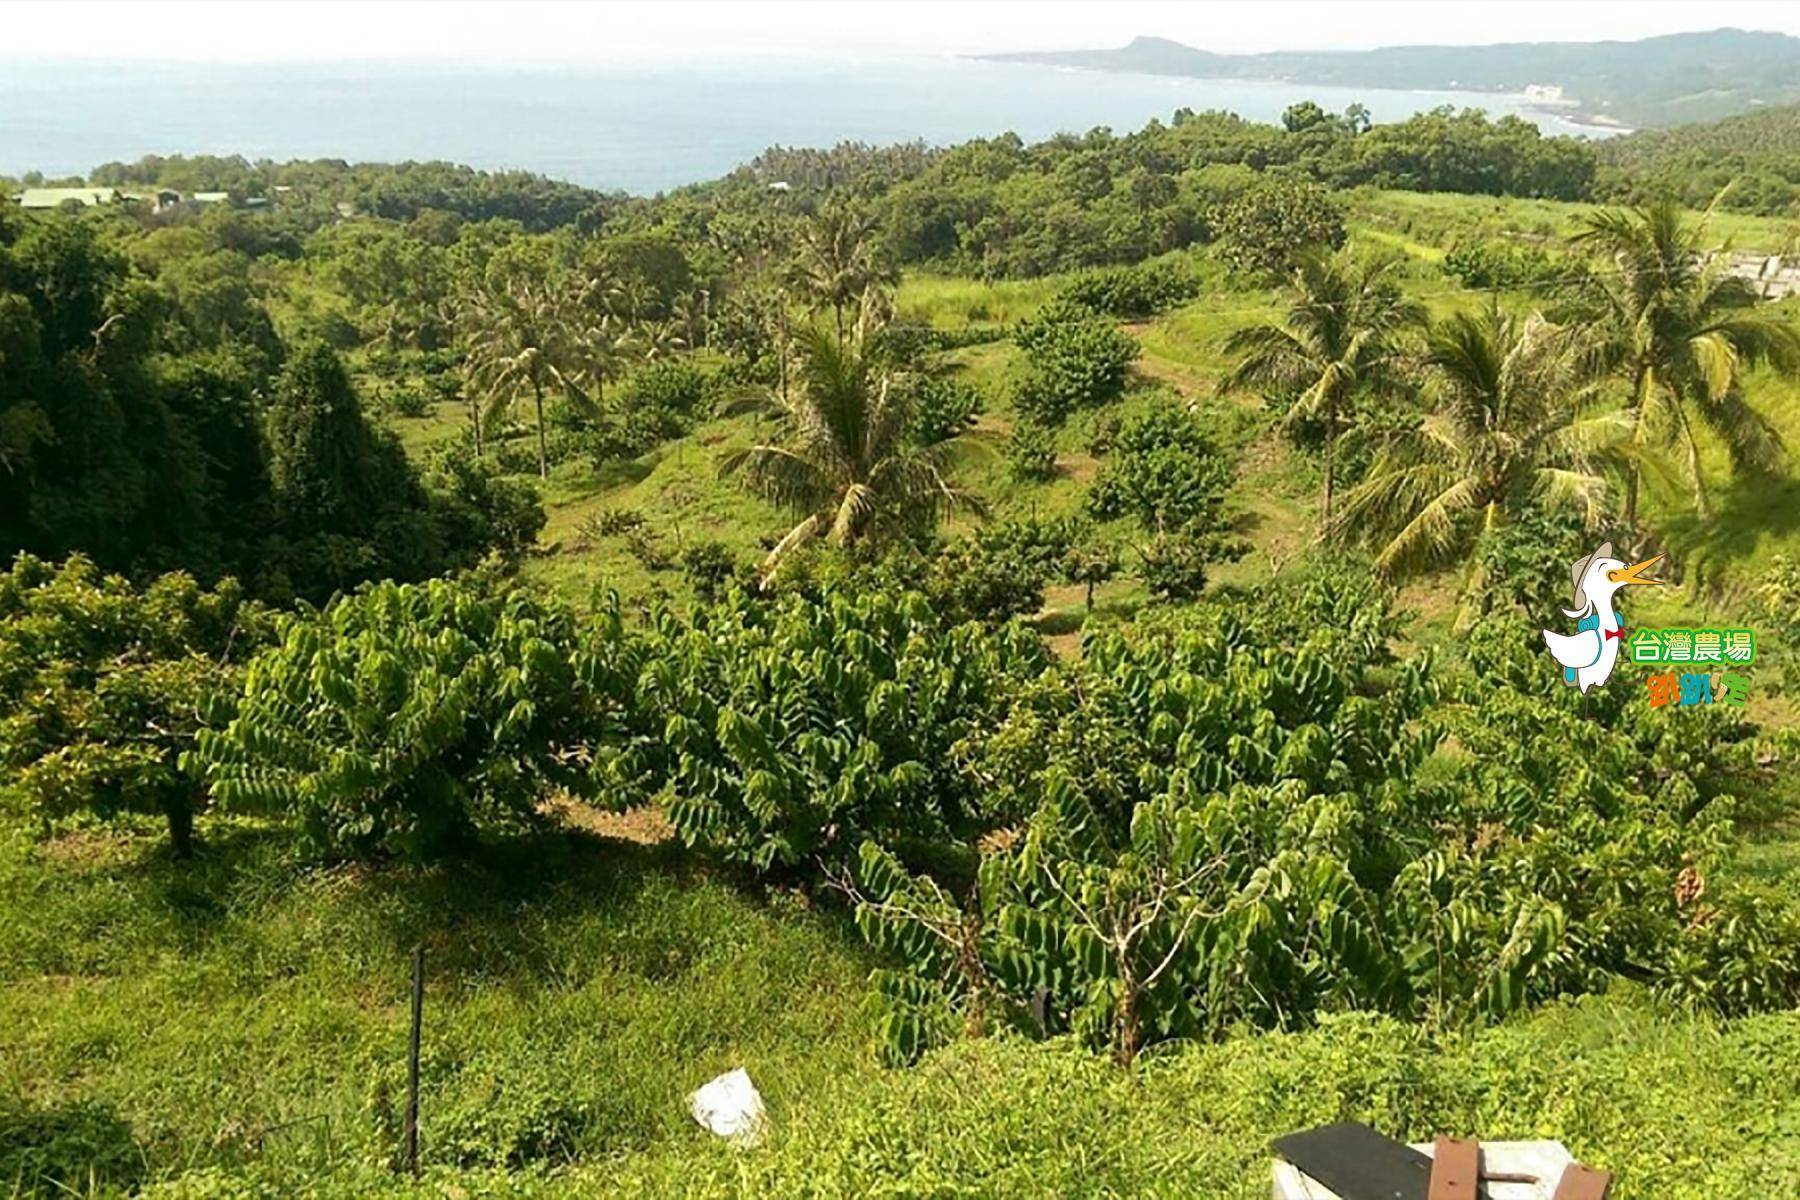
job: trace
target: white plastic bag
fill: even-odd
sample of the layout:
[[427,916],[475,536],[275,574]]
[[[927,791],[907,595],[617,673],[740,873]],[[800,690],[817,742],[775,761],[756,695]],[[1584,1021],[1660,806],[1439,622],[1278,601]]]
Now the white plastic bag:
[[690,1111],[697,1122],[715,1134],[745,1145],[753,1144],[760,1139],[765,1127],[765,1110],[760,1096],[744,1068],[739,1068],[715,1078],[691,1094],[689,1098]]

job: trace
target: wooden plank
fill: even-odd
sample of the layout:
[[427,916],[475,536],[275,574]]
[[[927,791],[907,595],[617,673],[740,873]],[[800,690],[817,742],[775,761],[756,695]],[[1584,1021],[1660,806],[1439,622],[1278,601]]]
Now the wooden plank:
[[1606,1200],[1612,1178],[1609,1172],[1588,1167],[1578,1163],[1571,1163],[1565,1169],[1555,1191],[1553,1200]]
[[1271,1147],[1285,1160],[1344,1200],[1427,1200],[1430,1158],[1359,1123],[1347,1122],[1287,1135],[1274,1141]]
[[1477,1200],[1480,1169],[1480,1147],[1477,1141],[1440,1136],[1435,1140],[1428,1186],[1428,1200]]

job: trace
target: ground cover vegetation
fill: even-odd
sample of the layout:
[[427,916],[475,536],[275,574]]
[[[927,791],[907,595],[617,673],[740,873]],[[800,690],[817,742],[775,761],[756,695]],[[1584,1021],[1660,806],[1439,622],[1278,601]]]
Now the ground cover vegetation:
[[[1781,222],[1665,204],[1586,206],[1608,177],[1587,147],[1472,114],[1433,113],[1386,126],[1297,105],[1281,128],[1191,112],[1133,134],[768,153],[726,179],[646,200],[461,169],[160,159],[98,173],[125,182],[203,181],[273,205],[201,212],[0,214],[0,933],[0,1180],[18,1194],[263,1195],[1106,1191],[1257,1195],[1269,1135],[1348,1116],[1406,1135],[1559,1136],[1631,1196],[1760,1196],[1800,1179],[1791,1046],[1800,1034],[1800,879],[1792,716],[1779,665],[1795,634],[1800,344],[1792,315],[1716,250],[1727,232],[1779,253]],[[1602,541],[1671,552],[1672,584],[1641,619],[1754,621],[1763,640],[1751,706],[1651,707],[1634,676],[1582,697],[1555,679],[1536,632],[1566,604],[1568,565]],[[407,951],[428,947],[425,1175],[396,1175]],[[727,1151],[685,1122],[683,1092],[747,1062],[774,1121],[763,1147]]]

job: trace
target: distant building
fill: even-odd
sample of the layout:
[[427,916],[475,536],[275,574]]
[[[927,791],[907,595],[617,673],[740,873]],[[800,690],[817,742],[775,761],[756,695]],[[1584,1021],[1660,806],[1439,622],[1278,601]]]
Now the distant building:
[[767,184],[767,190],[775,192],[788,192],[792,191],[790,182],[784,181],[774,181]]
[[115,202],[118,198],[117,190],[110,187],[57,187],[53,188],[26,188],[18,200],[22,208],[52,210],[72,201],[84,206],[92,207]]
[[1566,95],[1562,86],[1553,84],[1530,84],[1523,89],[1523,97],[1527,100],[1542,104],[1563,104],[1574,103]]
[[165,188],[156,189],[125,189],[120,194],[120,198],[124,201],[140,205],[154,212],[163,212],[173,208],[182,202],[182,195],[173,189]]
[[191,198],[196,204],[204,205],[230,202],[230,193],[225,191],[209,191],[205,192],[195,192]]

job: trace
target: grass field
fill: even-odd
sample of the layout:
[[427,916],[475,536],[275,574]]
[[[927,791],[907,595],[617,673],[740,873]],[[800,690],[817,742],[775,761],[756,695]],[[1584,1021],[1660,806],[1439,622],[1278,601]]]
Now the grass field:
[[[1267,1195],[1265,1139],[1279,1131],[1352,1116],[1409,1137],[1450,1129],[1493,1137],[1558,1137],[1583,1159],[1620,1170],[1620,1198],[1774,1197],[1800,1189],[1800,1012],[1722,1023],[1662,1008],[1634,992],[1553,1007],[1493,1029],[1435,1036],[1384,1018],[1346,1015],[1304,1034],[1238,1034],[1217,1045],[1164,1048],[1128,1075],[1078,1045],[1000,1040],[955,1046],[910,1071],[874,1067],[860,996],[871,959],[842,919],[782,892],[748,891],[664,847],[572,830],[494,848],[482,859],[419,872],[322,868],[294,859],[274,834],[212,820],[197,863],[171,863],[150,837],[82,829],[41,844],[15,829],[0,846],[0,1180],[53,1171],[71,1195],[104,1195],[147,1185],[160,1196],[566,1195]],[[404,1083],[409,947],[427,947],[426,1031],[422,1074],[425,1177],[415,1187],[390,1172]],[[688,1121],[682,1096],[714,1074],[744,1065],[769,1104],[771,1135],[758,1150],[734,1151]]]

